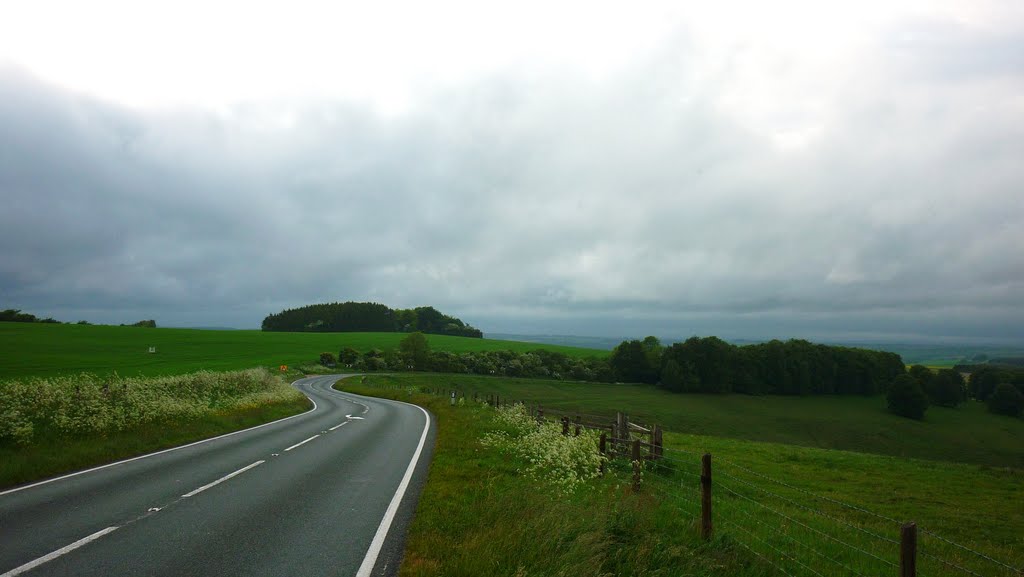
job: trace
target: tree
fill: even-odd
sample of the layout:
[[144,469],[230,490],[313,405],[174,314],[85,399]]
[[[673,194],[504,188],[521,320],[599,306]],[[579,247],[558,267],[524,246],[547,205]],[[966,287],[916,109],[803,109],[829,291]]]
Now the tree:
[[918,381],[908,374],[897,376],[891,383],[887,396],[889,410],[899,415],[919,420],[923,418],[928,405],[928,400]]
[[1024,395],[1015,387],[1011,384],[1007,383],[1000,383],[995,388],[987,402],[989,411],[997,414],[1001,414],[1016,417],[1020,416],[1024,410]]
[[338,357],[339,361],[344,365],[349,367],[355,364],[360,359],[360,353],[354,348],[349,346],[340,351]]
[[657,381],[657,375],[655,369],[648,364],[648,358],[642,342],[638,340],[623,341],[614,349],[610,360],[610,364],[616,378],[624,382],[637,382],[653,384]]
[[428,341],[422,332],[417,331],[410,334],[399,342],[399,348],[405,361],[416,370],[428,370],[430,362],[430,349]]
[[329,367],[333,367],[336,363],[335,358],[333,354],[329,352],[320,353],[319,361],[321,365]]
[[683,388],[683,372],[678,362],[674,359],[669,359],[665,364],[661,372],[660,381],[659,385],[670,391],[675,392],[682,392]]
[[958,372],[951,369],[942,369],[931,378],[925,392],[932,404],[949,407],[955,407],[965,400],[965,394],[963,377]]

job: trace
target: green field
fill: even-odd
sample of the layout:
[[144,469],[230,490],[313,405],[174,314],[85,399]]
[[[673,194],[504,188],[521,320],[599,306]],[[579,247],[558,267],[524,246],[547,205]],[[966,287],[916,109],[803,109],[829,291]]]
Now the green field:
[[[115,371],[123,375],[147,375],[179,374],[200,370],[234,370],[262,366],[315,364],[321,351],[336,353],[347,345],[361,351],[377,348],[384,350],[397,348],[403,333],[299,333],[102,326],[21,323],[0,323],[0,349],[4,352],[0,364],[0,377],[40,376],[81,372],[105,374]],[[432,348],[456,352],[495,350],[511,350],[521,352],[542,349],[557,351],[576,357],[606,356],[608,351],[531,343],[437,335],[427,335]],[[156,354],[147,353],[150,346],[156,347]]]
[[990,414],[981,403],[971,401],[957,408],[930,407],[923,422],[911,420],[887,413],[885,397],[837,396],[811,396],[805,397],[680,394],[669,393],[649,385],[585,383],[532,379],[512,379],[465,375],[435,375],[420,373],[408,373],[384,377],[390,383],[416,386],[445,387],[483,395],[494,393],[504,398],[527,400],[555,409],[612,415],[617,409],[630,414],[636,421],[662,425],[667,430],[684,433],[917,458],[968,463],[987,466],[1024,468],[1024,420]]
[[[428,406],[438,416],[439,438],[432,468],[409,538],[401,575],[537,575],[562,574],[667,575],[897,575],[899,524],[913,520],[921,530],[918,567],[921,575],[968,575],[950,563],[979,575],[1017,575],[998,562],[1020,567],[1024,562],[1024,509],[1018,506],[1024,495],[1024,470],[897,457],[690,434],[666,433],[667,460],[645,472],[640,492],[630,492],[628,466],[620,463],[607,478],[593,482],[588,489],[566,497],[518,471],[521,465],[478,443],[482,433],[494,427],[487,411],[467,406],[449,407],[444,397],[408,392],[423,387],[441,389],[454,384],[451,377],[426,375],[414,379],[376,375],[361,384],[350,379],[337,386],[355,392],[400,398]],[[697,535],[700,454],[710,452],[715,464],[714,501],[715,539],[704,544]],[[493,379],[491,390],[525,391],[518,381]],[[626,387],[613,401],[635,400],[641,391]],[[594,396],[587,408],[595,410],[600,399]],[[534,382],[526,387],[537,391],[544,383]],[[977,556],[975,550],[997,562]],[[834,408],[842,399],[831,398]]]

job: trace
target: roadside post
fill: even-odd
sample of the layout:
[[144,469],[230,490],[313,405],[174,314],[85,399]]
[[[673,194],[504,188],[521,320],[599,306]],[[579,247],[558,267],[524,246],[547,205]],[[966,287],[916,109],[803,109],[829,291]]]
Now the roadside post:
[[455,406],[456,400],[456,391],[451,391],[450,398],[450,404],[451,406]]

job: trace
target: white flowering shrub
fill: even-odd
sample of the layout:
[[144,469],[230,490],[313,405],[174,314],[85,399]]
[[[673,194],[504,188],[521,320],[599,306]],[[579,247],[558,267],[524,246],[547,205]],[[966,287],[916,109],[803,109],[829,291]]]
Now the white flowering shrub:
[[563,435],[561,425],[550,421],[539,423],[529,415],[521,403],[495,409],[495,421],[501,429],[487,433],[481,438],[482,443],[518,457],[525,464],[518,470],[524,475],[552,484],[567,493],[572,493],[583,483],[598,476],[603,458],[598,449],[599,434],[594,431],[583,430],[579,436]]
[[98,377],[90,374],[18,380],[0,381],[0,443],[29,444],[39,434],[68,436],[125,430],[139,425],[157,421],[196,417],[218,411],[247,409],[301,398],[302,394],[267,369],[251,369],[242,371],[218,372],[203,371],[185,375],[149,378],[143,377]]

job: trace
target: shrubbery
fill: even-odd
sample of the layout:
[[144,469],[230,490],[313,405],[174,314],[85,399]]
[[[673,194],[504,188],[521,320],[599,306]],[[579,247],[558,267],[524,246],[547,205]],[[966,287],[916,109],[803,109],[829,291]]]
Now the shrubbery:
[[919,420],[923,418],[928,405],[928,399],[917,380],[909,374],[899,375],[891,384],[887,396],[889,410],[899,415]]
[[549,421],[539,422],[529,415],[522,403],[496,408],[496,422],[502,429],[485,435],[481,442],[486,445],[495,447],[518,458],[522,464],[519,471],[523,474],[550,484],[567,493],[572,493],[583,483],[598,476],[603,458],[598,449],[598,432],[584,429],[579,436],[563,435],[560,424]]
[[266,369],[252,369],[244,371],[216,372],[203,371],[185,375],[150,378],[140,377],[100,377],[88,374],[73,376],[0,381],[0,443],[28,444],[40,436],[61,437],[126,430],[143,424],[195,417],[217,411],[255,408],[269,404],[302,398],[302,394]]
[[1024,395],[1014,386],[1008,383],[1002,383],[997,385],[987,402],[989,410],[994,413],[1017,417],[1021,415],[1024,410]]

